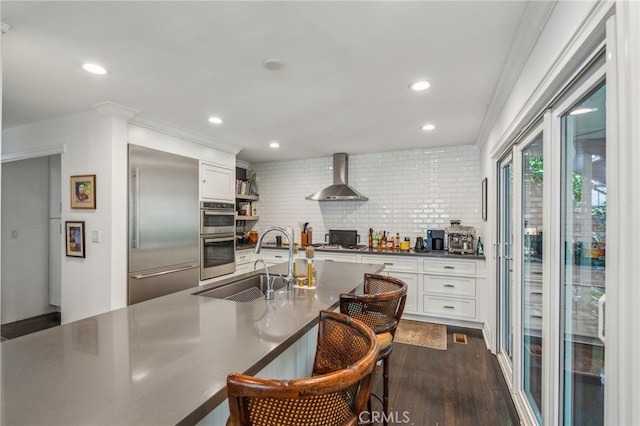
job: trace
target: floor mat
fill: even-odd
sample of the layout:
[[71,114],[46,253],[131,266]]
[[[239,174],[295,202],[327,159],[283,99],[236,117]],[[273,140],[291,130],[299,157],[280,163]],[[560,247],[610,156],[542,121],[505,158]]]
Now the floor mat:
[[447,331],[445,325],[417,321],[401,320],[396,331],[394,342],[426,347],[434,349],[443,350],[447,350]]

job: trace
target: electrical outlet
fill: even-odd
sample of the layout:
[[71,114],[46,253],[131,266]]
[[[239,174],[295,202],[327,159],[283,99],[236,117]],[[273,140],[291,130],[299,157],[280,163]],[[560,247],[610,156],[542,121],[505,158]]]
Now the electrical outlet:
[[98,230],[93,230],[92,233],[92,242],[97,243],[101,242],[100,241],[100,231]]

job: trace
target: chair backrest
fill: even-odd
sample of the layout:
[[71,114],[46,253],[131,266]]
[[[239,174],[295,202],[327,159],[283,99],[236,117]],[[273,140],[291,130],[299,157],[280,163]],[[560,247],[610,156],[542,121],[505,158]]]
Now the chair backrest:
[[320,426],[341,425],[358,425],[360,413],[365,409],[371,388],[371,378],[378,351],[378,341],[370,327],[346,315],[331,311],[321,311],[319,317],[318,335],[313,376],[304,378],[289,380],[266,379],[235,373],[230,374],[227,378],[227,389],[230,412],[228,425],[316,425]]
[[340,295],[340,312],[344,313],[365,323],[377,333],[389,332],[394,336],[398,324],[403,313],[407,294],[407,284],[401,280],[394,277],[376,274],[364,274],[364,294],[344,293]]

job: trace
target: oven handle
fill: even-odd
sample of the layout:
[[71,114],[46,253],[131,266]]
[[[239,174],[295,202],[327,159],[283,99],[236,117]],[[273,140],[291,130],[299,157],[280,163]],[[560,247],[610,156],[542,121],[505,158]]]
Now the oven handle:
[[233,241],[235,237],[233,236],[227,237],[213,238],[209,238],[205,236],[201,237],[204,243],[211,243],[222,242]]
[[225,211],[213,210],[202,210],[203,214],[206,216],[212,216],[216,215],[218,216],[220,215],[235,216],[235,212],[233,211],[230,212],[226,210]]

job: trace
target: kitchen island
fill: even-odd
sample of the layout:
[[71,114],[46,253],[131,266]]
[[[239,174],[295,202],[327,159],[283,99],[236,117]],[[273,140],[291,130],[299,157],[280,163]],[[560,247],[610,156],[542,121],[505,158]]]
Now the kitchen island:
[[[320,310],[337,308],[340,292],[350,292],[362,285],[364,274],[379,272],[383,265],[317,261],[317,289],[277,290],[274,301],[255,300],[249,304],[205,297],[192,294],[237,280],[238,276],[198,288],[183,291],[4,342],[0,346],[2,365],[2,400],[1,423],[5,425],[154,425],[195,424],[226,401],[226,377],[231,371],[255,374],[267,366],[313,328]],[[269,267],[269,272],[286,274],[286,264]]]

